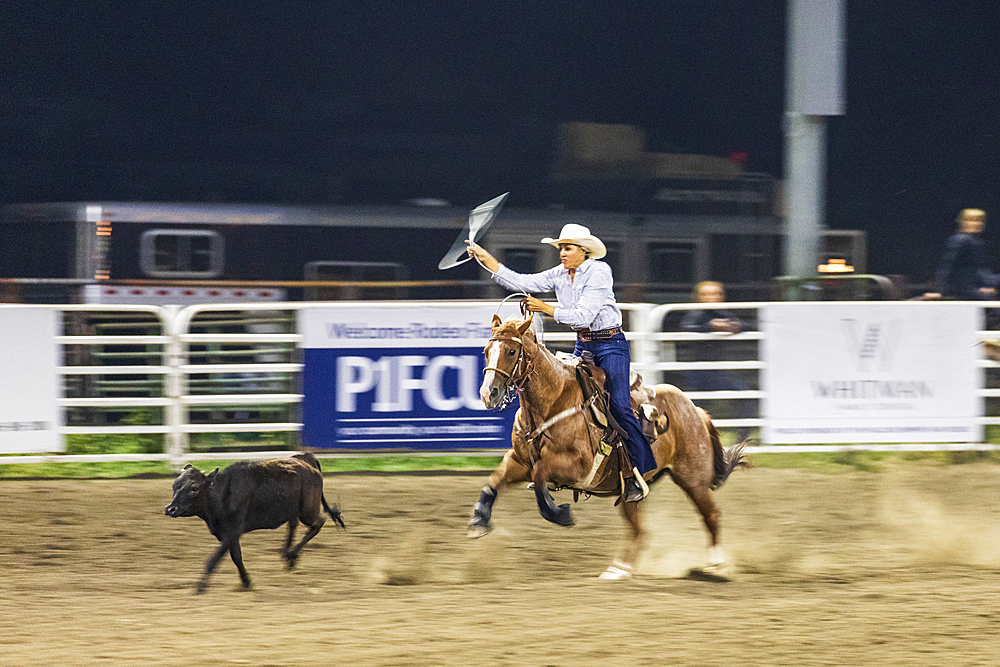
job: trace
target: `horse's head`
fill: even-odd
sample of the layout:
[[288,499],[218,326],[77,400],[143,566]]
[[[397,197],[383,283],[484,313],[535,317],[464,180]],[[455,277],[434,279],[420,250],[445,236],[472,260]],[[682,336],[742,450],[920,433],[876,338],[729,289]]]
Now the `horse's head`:
[[535,350],[536,344],[534,333],[531,329],[531,317],[523,321],[513,316],[505,322],[494,314],[491,336],[484,350],[486,365],[484,372],[484,379],[480,389],[480,396],[488,409],[502,407],[511,400],[510,395],[515,388],[522,388],[531,367],[532,354]]

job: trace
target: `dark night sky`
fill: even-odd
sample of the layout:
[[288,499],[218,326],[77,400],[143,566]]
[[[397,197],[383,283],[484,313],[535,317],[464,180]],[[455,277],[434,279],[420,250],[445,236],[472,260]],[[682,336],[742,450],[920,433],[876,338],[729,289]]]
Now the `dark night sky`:
[[[9,2],[0,9],[0,49],[4,64],[0,90],[0,202],[88,199],[215,200],[306,203],[369,198],[388,192],[437,196],[471,206],[509,188],[512,205],[529,200],[546,174],[556,123],[580,120],[641,125],[651,150],[718,154],[746,150],[749,169],[781,175],[783,146],[785,3],[778,0],[705,0],[474,2],[398,0],[394,2],[147,3],[103,2]],[[982,206],[994,215],[986,237],[1000,270],[1000,76],[1000,7],[993,1],[847,0],[847,114],[828,121],[828,226],[869,231],[869,270],[927,279],[959,207]]]

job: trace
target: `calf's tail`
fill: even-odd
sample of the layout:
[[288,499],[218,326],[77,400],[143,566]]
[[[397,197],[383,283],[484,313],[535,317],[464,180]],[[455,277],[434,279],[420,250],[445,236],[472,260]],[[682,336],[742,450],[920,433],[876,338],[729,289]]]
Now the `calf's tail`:
[[[325,496],[321,494],[321,499],[323,507],[337,525],[341,528],[346,528],[345,524],[342,518],[342,514],[339,508],[336,504],[331,508],[326,501]],[[302,460],[319,472],[322,472],[319,460],[310,452],[301,452],[293,455],[293,457]]]
[[329,514],[332,519],[340,528],[345,529],[346,527],[342,517],[341,509],[335,504],[332,508],[327,502],[324,495],[321,495],[321,500],[325,511]]

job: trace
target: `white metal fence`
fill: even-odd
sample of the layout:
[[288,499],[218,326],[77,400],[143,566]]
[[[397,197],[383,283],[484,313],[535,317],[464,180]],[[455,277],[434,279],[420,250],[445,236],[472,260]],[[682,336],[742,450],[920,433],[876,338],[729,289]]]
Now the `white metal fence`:
[[[116,454],[58,454],[0,457],[0,463],[135,461],[168,461],[177,466],[188,460],[246,458],[275,454],[237,445],[224,452],[191,446],[191,436],[217,433],[296,434],[301,430],[301,336],[296,327],[297,312],[311,308],[357,308],[359,304],[347,302],[287,302],[279,303],[204,304],[185,307],[124,305],[37,305],[62,312],[65,331],[56,339],[62,350],[63,395],[59,402],[65,416],[62,436],[161,435],[166,445],[157,451]],[[716,424],[723,429],[759,429],[764,423],[757,406],[764,397],[759,378],[765,366],[758,353],[764,336],[755,327],[758,303],[729,303],[724,306],[745,315],[749,325],[744,332],[724,337],[724,345],[733,351],[725,360],[701,360],[690,352],[706,341],[720,342],[723,338],[677,330],[676,323],[685,311],[705,307],[698,304],[624,304],[626,336],[632,343],[634,369],[642,374],[647,384],[668,381],[684,388],[683,373],[700,370],[723,370],[744,376],[745,390],[690,391],[688,396],[711,411]],[[750,451],[912,450],[916,451],[996,449],[1000,446],[981,443],[756,446]],[[1000,409],[994,410],[990,400],[1000,398],[1000,364],[982,359],[983,381],[979,393],[988,406],[982,424],[1000,425]],[[551,348],[571,349],[575,334],[546,319],[544,339]],[[732,406],[743,400],[753,405],[753,417],[733,416]],[[1000,333],[992,328],[978,332],[981,340],[999,337]],[[419,308],[441,304],[393,302],[394,306]],[[983,304],[983,308],[1000,308],[998,303]]]

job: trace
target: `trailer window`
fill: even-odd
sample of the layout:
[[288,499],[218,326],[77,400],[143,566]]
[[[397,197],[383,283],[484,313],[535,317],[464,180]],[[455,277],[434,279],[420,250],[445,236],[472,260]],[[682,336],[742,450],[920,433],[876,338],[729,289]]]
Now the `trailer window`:
[[[305,277],[306,281],[327,282],[395,282],[407,280],[408,274],[406,267],[399,263],[389,262],[314,261],[305,264]],[[408,297],[406,286],[380,285],[315,285],[306,288],[306,300],[358,300],[403,299]]]
[[140,242],[140,262],[143,274],[155,278],[214,278],[221,275],[224,267],[223,238],[216,232],[209,230],[189,230],[156,229],[143,232]]

